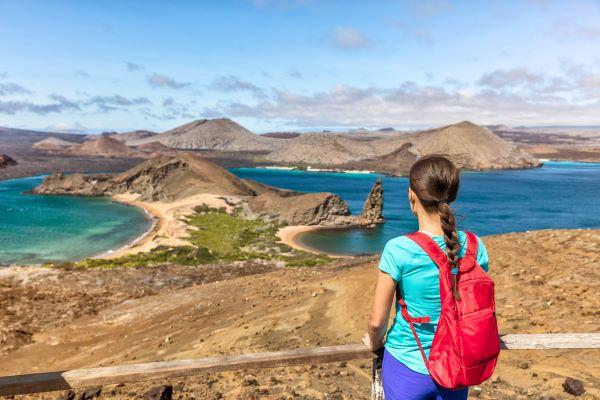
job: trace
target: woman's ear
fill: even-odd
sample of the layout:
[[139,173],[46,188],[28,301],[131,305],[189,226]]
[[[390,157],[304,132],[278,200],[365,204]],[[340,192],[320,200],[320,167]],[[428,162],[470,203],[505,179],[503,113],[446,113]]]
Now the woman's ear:
[[408,196],[410,208],[413,213],[416,214],[416,195],[415,195],[413,190],[409,187],[408,192]]

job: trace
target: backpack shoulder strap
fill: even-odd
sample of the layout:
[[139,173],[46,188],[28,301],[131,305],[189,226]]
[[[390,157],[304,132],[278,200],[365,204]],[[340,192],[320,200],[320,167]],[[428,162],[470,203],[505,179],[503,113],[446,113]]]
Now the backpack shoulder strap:
[[465,256],[469,255],[473,257],[477,260],[478,250],[478,241],[477,237],[473,233],[469,231],[465,231],[465,233],[467,237],[467,247],[465,252]]
[[423,249],[426,253],[434,262],[440,270],[448,268],[448,260],[446,254],[442,250],[432,238],[426,234],[421,232],[415,232],[405,236],[412,240]]

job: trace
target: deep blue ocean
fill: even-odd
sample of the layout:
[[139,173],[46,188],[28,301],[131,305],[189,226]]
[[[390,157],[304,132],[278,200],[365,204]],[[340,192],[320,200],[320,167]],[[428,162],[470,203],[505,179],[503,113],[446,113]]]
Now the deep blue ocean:
[[[38,196],[24,193],[42,182],[42,176],[0,181],[0,264],[36,264],[48,261],[76,260],[119,248],[139,236],[149,228],[150,222],[141,209],[112,202],[109,198],[90,198],[66,196]],[[600,164],[561,162],[550,162],[538,169],[483,172],[466,172],[462,174],[461,189],[455,208],[460,227],[469,229],[480,235],[553,228],[600,228]],[[305,234],[299,238],[302,243],[313,248],[340,254],[378,253],[390,238],[415,230],[418,226],[407,204],[407,178],[383,176],[385,224],[370,230],[323,231]],[[241,177],[254,179],[267,184],[295,190],[310,192],[328,191],[338,194],[347,201],[353,213],[359,213],[372,185],[379,178],[378,174],[332,173],[243,168],[231,170]]]
[[[600,228],[600,163],[549,162],[537,169],[480,172],[463,172],[461,176],[461,188],[457,202],[453,204],[459,227],[470,230],[479,235],[485,235],[554,228]],[[417,223],[409,209],[407,197],[408,178],[383,176],[385,224],[369,230],[325,231],[305,234],[298,238],[301,243],[313,248],[339,254],[377,253],[381,251],[387,240],[417,229]],[[347,201],[353,214],[359,213],[371,187],[378,178],[376,174],[333,173],[241,168],[232,170],[238,176],[252,179],[275,186],[301,191],[312,192],[329,191],[337,194]]]
[[74,260],[96,255],[122,246],[143,234],[150,226],[151,222],[142,209],[113,202],[108,198],[93,197],[89,198],[69,196],[47,196],[27,194],[24,193],[41,183],[43,176],[0,181],[0,264],[20,264],[25,265],[56,261]]

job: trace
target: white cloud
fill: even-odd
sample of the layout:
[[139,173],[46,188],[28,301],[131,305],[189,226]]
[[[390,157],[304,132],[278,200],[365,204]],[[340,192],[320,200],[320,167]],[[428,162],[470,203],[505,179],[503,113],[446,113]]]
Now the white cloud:
[[253,104],[234,102],[207,109],[204,114],[275,120],[299,127],[346,126],[353,127],[358,126],[377,127],[389,125],[412,126],[426,126],[439,125],[467,119],[482,123],[533,124],[598,124],[600,112],[600,75],[581,69],[567,76],[549,76],[519,68],[493,71],[479,78],[480,86],[446,85],[442,86],[422,85],[409,81],[390,87],[336,85],[327,90],[308,94],[282,90],[272,90],[268,98],[262,99]]
[[177,82],[174,78],[164,75],[156,73],[147,76],[147,81],[151,86],[161,88],[165,87],[175,89],[181,89],[191,85],[190,83],[184,82]]
[[242,80],[237,77],[232,75],[218,77],[214,80],[210,87],[215,90],[225,92],[242,92],[244,91],[252,93],[255,97],[265,97],[266,95],[264,90],[256,85],[250,82]]
[[499,88],[512,87],[524,85],[533,85],[541,83],[544,79],[542,75],[530,71],[526,68],[520,67],[506,70],[495,70],[481,76],[478,82],[479,85],[495,88]]
[[89,128],[83,125],[78,122],[71,123],[65,122],[57,122],[45,128],[46,130],[51,132],[66,133],[84,133],[89,131]]
[[4,96],[18,94],[29,94],[31,93],[28,89],[21,85],[15,83],[7,82],[5,83],[0,83],[0,96]]
[[338,27],[333,30],[332,35],[332,43],[334,47],[347,50],[350,49],[358,49],[367,47],[370,43],[366,36],[359,30],[351,27]]

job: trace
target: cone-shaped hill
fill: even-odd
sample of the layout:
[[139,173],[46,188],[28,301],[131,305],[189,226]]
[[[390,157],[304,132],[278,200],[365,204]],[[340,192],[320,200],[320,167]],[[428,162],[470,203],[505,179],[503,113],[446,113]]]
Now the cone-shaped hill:
[[414,145],[411,150],[420,156],[434,153],[450,155],[461,166],[470,169],[492,169],[513,168],[534,167],[539,165],[539,161],[531,155],[520,150],[515,146],[497,136],[488,129],[466,121],[432,130],[420,132],[411,138]]
[[124,143],[118,140],[108,136],[102,136],[97,139],[92,141],[86,141],[70,148],[67,152],[67,154],[75,156],[86,156],[99,157],[116,158],[120,157],[125,158],[142,158],[146,156],[142,153],[128,146]]
[[283,139],[279,139],[260,136],[253,133],[242,126],[231,120],[226,118],[207,120],[206,119],[194,121],[157,135],[146,138],[127,140],[128,145],[139,145],[150,142],[157,141],[169,147],[180,149],[207,149],[233,151],[246,151],[271,150]]

